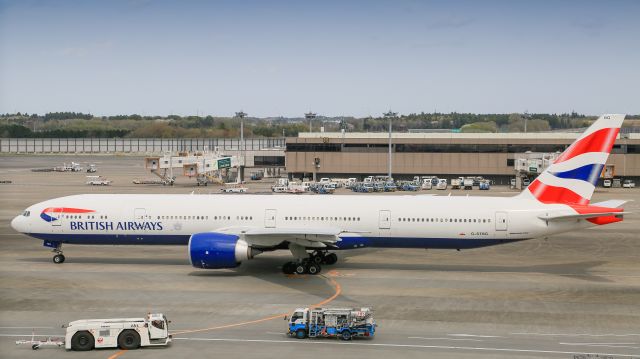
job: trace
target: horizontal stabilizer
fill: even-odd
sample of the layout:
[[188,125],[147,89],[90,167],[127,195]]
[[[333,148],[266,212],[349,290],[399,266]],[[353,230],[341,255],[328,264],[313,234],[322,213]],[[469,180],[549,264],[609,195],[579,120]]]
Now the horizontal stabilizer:
[[565,221],[581,219],[597,218],[598,217],[614,216],[617,218],[622,218],[623,215],[631,213],[629,212],[620,212],[615,211],[611,212],[601,212],[597,213],[577,214],[555,214],[547,216],[545,215],[538,216],[540,219],[552,222],[553,221]]
[[629,200],[608,200],[603,202],[593,203],[590,205],[594,206],[603,207],[614,208],[618,208],[622,207],[625,203],[629,202]]

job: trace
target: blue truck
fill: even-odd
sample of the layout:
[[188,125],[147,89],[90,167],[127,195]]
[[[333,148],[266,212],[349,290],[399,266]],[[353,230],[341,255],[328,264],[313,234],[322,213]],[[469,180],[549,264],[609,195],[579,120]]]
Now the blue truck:
[[373,317],[373,312],[371,308],[297,308],[290,317],[287,317],[289,326],[288,335],[299,339],[323,337],[328,337],[339,338],[343,340],[350,340],[356,337],[365,337],[372,338],[375,334],[377,326]]

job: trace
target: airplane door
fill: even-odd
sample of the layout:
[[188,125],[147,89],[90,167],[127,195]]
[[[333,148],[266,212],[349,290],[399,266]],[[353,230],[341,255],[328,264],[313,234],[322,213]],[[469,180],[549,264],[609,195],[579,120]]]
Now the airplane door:
[[268,228],[275,228],[276,226],[276,217],[277,211],[274,209],[266,209],[265,212],[265,227]]
[[379,229],[390,229],[391,221],[391,215],[389,210],[380,210],[379,213]]
[[496,212],[495,217],[495,230],[498,231],[507,231],[508,227],[508,217],[507,212]]

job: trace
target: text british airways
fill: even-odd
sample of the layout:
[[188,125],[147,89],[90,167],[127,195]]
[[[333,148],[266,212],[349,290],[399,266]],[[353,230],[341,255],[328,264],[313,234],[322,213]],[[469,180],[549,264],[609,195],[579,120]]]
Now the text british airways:
[[112,230],[121,231],[146,230],[158,231],[163,230],[162,222],[144,222],[122,221],[117,222],[105,221],[88,221],[84,222],[76,221],[70,221],[70,230],[103,231],[114,231]]

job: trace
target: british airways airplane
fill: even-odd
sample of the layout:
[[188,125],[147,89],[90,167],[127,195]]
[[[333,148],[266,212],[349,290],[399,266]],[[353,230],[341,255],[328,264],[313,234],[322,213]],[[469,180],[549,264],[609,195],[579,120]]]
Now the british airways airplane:
[[542,237],[622,221],[625,213],[621,207],[626,201],[613,200],[597,203],[589,203],[596,184],[624,119],[624,115],[602,115],[536,179],[521,193],[513,197],[478,197],[411,195],[403,196],[352,195],[346,196],[196,195],[146,194],[90,194],[61,197],[32,205],[10,223],[16,231],[44,241],[44,246],[53,248],[55,264],[65,262],[61,244],[88,244],[133,245],[156,244],[187,245],[191,263],[194,267],[206,269],[233,268],[263,252],[284,249],[289,249],[296,259],[283,265],[284,273],[319,274],[322,265],[332,265],[338,260],[336,254],[328,251],[370,247],[462,249],[477,248]]

